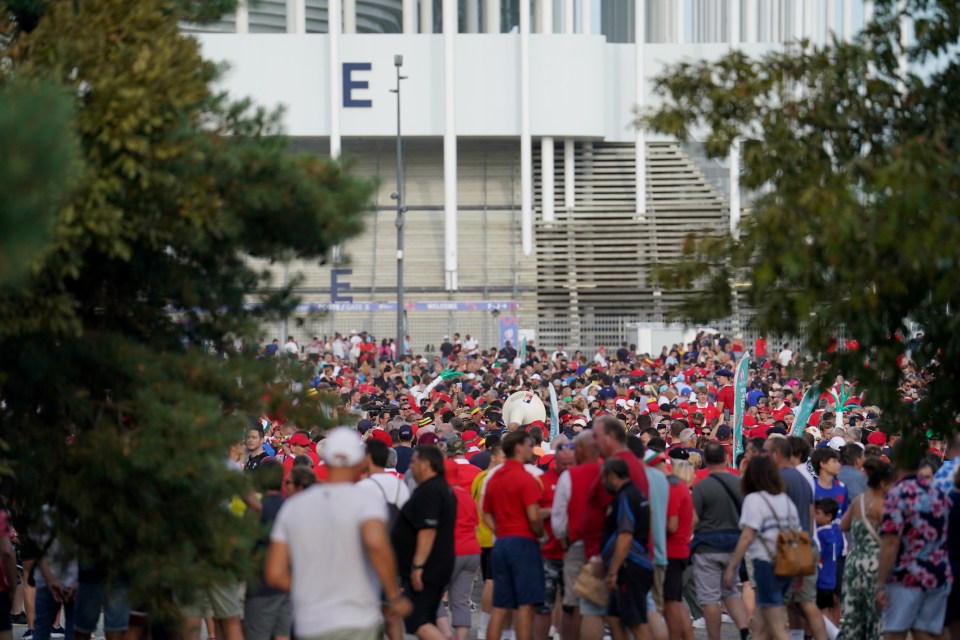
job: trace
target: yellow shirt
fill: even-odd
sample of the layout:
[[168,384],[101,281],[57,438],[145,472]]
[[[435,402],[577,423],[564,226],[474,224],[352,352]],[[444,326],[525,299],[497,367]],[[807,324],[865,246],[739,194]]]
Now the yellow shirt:
[[480,522],[477,532],[478,542],[482,548],[492,548],[493,544],[493,531],[485,524],[480,503],[481,491],[484,481],[488,474],[489,469],[481,471],[475,478],[471,487],[471,493],[477,506]]

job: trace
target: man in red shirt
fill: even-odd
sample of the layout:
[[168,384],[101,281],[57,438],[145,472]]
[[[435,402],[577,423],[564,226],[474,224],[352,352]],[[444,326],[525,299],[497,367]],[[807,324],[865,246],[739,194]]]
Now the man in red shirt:
[[489,476],[482,505],[483,519],[494,532],[496,539],[492,554],[494,581],[493,609],[487,630],[487,638],[499,639],[508,611],[515,610],[513,619],[517,640],[532,640],[535,609],[544,602],[544,570],[538,540],[543,533],[539,502],[543,493],[541,483],[523,466],[533,457],[533,440],[524,430],[507,433],[501,443],[507,460]]
[[551,624],[551,616],[558,594],[562,589],[564,548],[552,529],[551,512],[560,475],[575,463],[574,452],[570,445],[559,445],[554,458],[547,470],[540,478],[543,485],[544,492],[539,503],[541,516],[544,520],[544,524],[547,540],[541,548],[543,559],[545,582],[545,599],[543,605],[538,608],[535,624],[535,637],[540,638],[548,637]]
[[[593,431],[598,450],[604,459],[619,457],[625,461],[629,470],[631,482],[645,496],[649,497],[649,488],[645,469],[642,461],[635,456],[627,447],[627,433],[624,424],[613,416],[608,415],[595,420]],[[588,507],[584,510],[582,528],[585,545],[585,555],[588,560],[594,556],[599,556],[607,508],[613,501],[613,495],[607,491],[599,474],[590,487],[587,497]],[[581,628],[581,639],[586,640],[598,640],[602,637],[603,623],[602,616],[608,615],[606,610],[582,598],[580,606],[582,619]],[[649,543],[646,548],[653,549],[653,544]]]
[[772,405],[771,414],[777,420],[784,420],[785,415],[791,412],[791,408],[784,403],[784,394],[782,390],[779,390],[771,393],[771,398]]
[[721,415],[728,417],[733,415],[735,400],[734,389],[731,381],[733,374],[729,369],[722,369],[716,372],[715,377],[718,387],[717,404],[717,408]]

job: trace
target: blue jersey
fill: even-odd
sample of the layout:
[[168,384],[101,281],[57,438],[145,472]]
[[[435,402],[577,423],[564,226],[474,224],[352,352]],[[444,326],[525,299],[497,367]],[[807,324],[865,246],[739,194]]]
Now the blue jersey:
[[814,488],[814,501],[818,500],[822,498],[832,498],[837,501],[839,508],[838,514],[836,520],[838,524],[849,507],[848,492],[846,485],[835,478],[832,487],[828,489],[823,488],[818,480],[815,477]]
[[844,543],[839,527],[835,522],[828,525],[817,527],[817,535],[820,548],[819,567],[817,582],[817,589],[832,590],[836,588],[837,580],[837,560],[842,554]]

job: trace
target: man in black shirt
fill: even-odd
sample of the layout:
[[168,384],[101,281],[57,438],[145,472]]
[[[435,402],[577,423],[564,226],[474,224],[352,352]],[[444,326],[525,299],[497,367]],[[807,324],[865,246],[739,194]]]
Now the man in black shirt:
[[[613,626],[620,624],[628,628],[635,638],[645,637],[640,631],[647,622],[647,595],[653,583],[653,568],[652,557],[648,546],[650,537],[650,511],[649,500],[631,482],[629,469],[624,459],[612,457],[605,461],[601,469],[602,478],[607,491],[614,495],[614,501],[610,507],[604,526],[602,555],[607,567],[607,585],[611,592],[608,615],[608,622]],[[622,628],[617,637],[625,637]]]
[[617,350],[616,355],[619,362],[624,363],[628,363],[630,358],[630,352],[627,342],[623,342],[620,348]]
[[[248,582],[244,607],[244,640],[271,640],[271,638],[287,638],[291,637],[292,621],[292,605],[288,594],[267,586],[262,573],[256,579]],[[269,535],[275,519],[284,501],[281,489],[283,478],[283,466],[271,458],[257,465],[254,477],[258,488],[262,491],[260,522],[262,535],[257,542],[257,552],[262,552],[269,544]]]
[[444,477],[444,456],[437,447],[420,445],[415,448],[410,467],[418,486],[402,509],[391,533],[391,540],[396,552],[400,575],[405,593],[413,602],[413,612],[405,621],[406,632],[417,635],[421,640],[444,640],[444,636],[436,626],[436,615],[443,593],[451,578],[455,561],[454,534],[457,506],[456,498]]
[[264,436],[263,430],[258,421],[256,425],[251,424],[248,430],[245,439],[245,445],[248,456],[247,462],[245,463],[244,470],[250,472],[256,470],[262,461],[270,457],[265,451],[263,447]]

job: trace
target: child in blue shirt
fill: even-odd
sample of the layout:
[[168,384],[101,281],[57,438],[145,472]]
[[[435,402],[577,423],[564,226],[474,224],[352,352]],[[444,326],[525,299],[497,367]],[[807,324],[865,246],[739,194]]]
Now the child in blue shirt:
[[837,523],[837,517],[839,510],[839,504],[834,498],[826,497],[815,500],[814,505],[814,516],[817,527],[816,531],[820,550],[817,583],[817,605],[823,612],[835,625],[839,625],[839,608],[836,596],[838,559],[842,556],[844,545],[842,534]]

